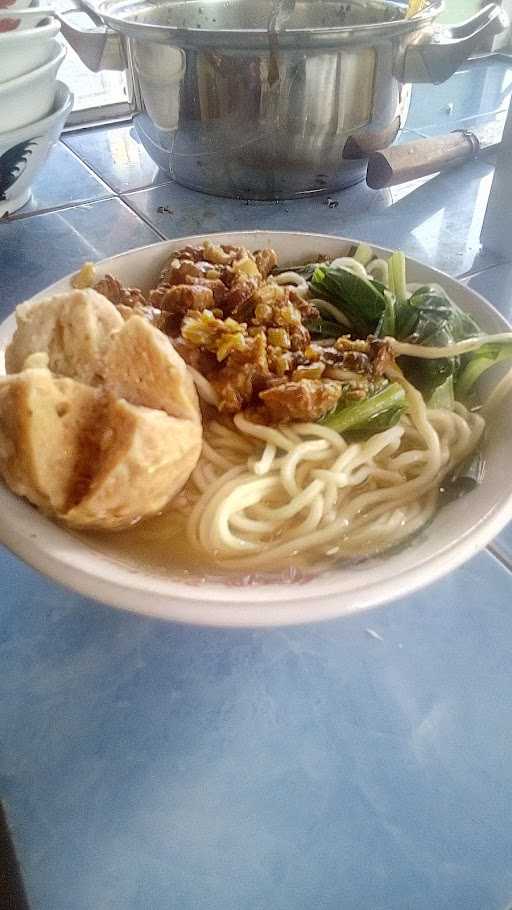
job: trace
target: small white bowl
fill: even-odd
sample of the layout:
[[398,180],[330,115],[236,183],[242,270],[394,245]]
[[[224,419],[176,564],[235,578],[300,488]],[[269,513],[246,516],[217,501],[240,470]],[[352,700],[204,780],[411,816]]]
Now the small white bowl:
[[41,120],[21,129],[0,135],[0,218],[16,211],[29,201],[32,181],[42,167],[52,146],[57,140],[60,134],[73,105],[73,96],[65,84],[57,81],[53,113]]
[[45,19],[53,15],[52,9],[46,8],[41,8],[37,7],[20,10],[5,9],[0,6],[0,35],[4,34],[8,34],[14,31],[19,32],[36,27]]
[[[33,23],[31,27],[27,27],[22,30],[18,28],[0,32],[0,83],[16,78],[30,72],[48,61],[51,55],[52,42],[60,30],[60,22],[48,9],[41,10],[37,9],[26,10],[31,16],[36,15],[38,24]],[[8,10],[3,11],[0,5],[0,20],[4,21],[13,19]]]
[[45,17],[43,23],[36,27],[21,31],[13,31],[0,33],[0,84],[30,72],[43,65],[51,59],[55,36],[60,32],[60,22],[55,18]]
[[[304,578],[301,583],[258,583],[248,586],[190,578],[188,583],[135,561],[123,561],[99,550],[93,539],[78,538],[50,520],[0,484],[0,541],[37,569],[86,596],[140,613],[198,625],[242,627],[269,626],[314,622],[357,612],[408,594],[435,581],[477,553],[512,519],[512,480],[509,457],[512,450],[512,422],[509,418],[510,403],[504,401],[496,418],[489,425],[486,440],[486,471],[483,483],[466,496],[439,509],[430,525],[402,548],[356,565],[337,565],[314,578]],[[208,235],[208,239],[231,244],[240,244],[254,250],[269,246],[275,249],[282,264],[310,261],[322,254],[329,258],[341,255],[355,241],[326,235],[259,231]],[[165,259],[177,248],[204,242],[205,236],[179,238],[129,252],[97,264],[98,277],[110,272],[126,286],[147,289],[155,284]],[[510,329],[503,317],[479,295],[452,278],[414,260],[407,259],[408,281],[423,284],[440,283],[459,306],[472,315],[486,332],[497,332]],[[0,327],[0,356],[15,330],[14,313]],[[39,297],[70,289],[70,275],[40,293]],[[377,253],[388,257],[391,251],[375,249]]]
[[51,59],[41,66],[32,71],[0,85],[0,139],[2,134],[32,124],[46,116],[51,112],[55,96],[55,83],[58,70],[62,63],[66,54],[66,48],[57,43],[53,50]]

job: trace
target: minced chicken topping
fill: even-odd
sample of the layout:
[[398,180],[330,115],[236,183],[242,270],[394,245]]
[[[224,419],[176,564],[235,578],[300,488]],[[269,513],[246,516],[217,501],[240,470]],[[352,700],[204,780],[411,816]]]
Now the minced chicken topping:
[[220,410],[230,415],[245,410],[253,420],[268,423],[317,420],[332,410],[341,399],[355,400],[364,398],[378,387],[386,364],[392,356],[386,342],[375,339],[355,341],[344,335],[327,344],[312,339],[306,323],[320,315],[315,306],[291,287],[278,284],[272,274],[278,262],[274,250],[264,249],[253,253],[242,247],[205,242],[202,246],[185,248],[174,252],[162,270],[158,284],[146,296],[139,289],[123,288],[117,279],[107,275],[93,286],[113,303],[126,318],[132,309],[143,315],[168,335],[183,358],[210,382],[218,397]]

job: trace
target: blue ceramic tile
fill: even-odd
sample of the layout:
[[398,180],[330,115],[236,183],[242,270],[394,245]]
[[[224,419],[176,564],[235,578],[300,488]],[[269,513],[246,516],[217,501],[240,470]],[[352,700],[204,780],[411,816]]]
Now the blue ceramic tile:
[[396,139],[394,144],[403,144],[409,142],[411,142],[423,137],[421,133],[418,132],[411,129],[403,129],[399,134]]
[[331,205],[325,196],[290,201],[247,204],[243,201],[217,198],[185,189],[173,183],[124,196],[126,202],[169,238],[203,232],[257,228],[283,230],[314,231],[355,237],[386,246],[402,248],[408,254],[455,275],[495,264],[498,259],[490,253],[481,253],[479,236],[492,178],[492,166],[482,161],[473,161],[456,170],[394,190],[374,191],[362,184],[332,195]]
[[2,280],[0,291],[0,318],[4,318],[15,305],[59,278],[76,269],[86,260],[98,260],[132,248],[159,240],[159,236],[116,197],[100,202],[8,222],[0,221],[0,273]]
[[81,202],[98,200],[112,195],[112,191],[100,180],[62,143],[58,142],[52,150],[43,168],[36,178],[32,186],[32,200],[12,217],[17,218],[23,215],[42,210],[71,205]]
[[136,137],[133,127],[123,125],[112,127],[102,127],[65,134],[63,141],[110,186],[117,192],[126,192],[170,180],[169,174],[164,174],[153,162]]
[[512,896],[510,807],[512,796],[510,711],[511,707],[512,576],[486,553],[423,593],[369,613],[317,626],[261,632],[203,630],[162,624],[99,606],[52,586],[4,552],[0,557],[0,572],[12,582],[2,593],[0,639],[2,673],[0,786],[33,910],[268,910],[364,910],[504,910]]
[[472,123],[508,108],[512,89],[512,64],[492,57],[468,64],[440,86],[420,85],[413,86],[410,111],[407,120],[407,128],[427,135],[442,134],[458,129],[470,128]]
[[216,197],[190,190],[173,182],[166,185],[130,194],[123,197],[127,203],[142,214],[164,234],[170,237],[209,231],[263,228],[281,230],[308,230],[329,233],[339,232],[341,223],[350,223],[357,214],[367,214],[387,211],[391,202],[390,191],[372,191],[363,182],[331,196],[322,195],[289,201],[249,201]]
[[512,263],[497,266],[479,273],[469,278],[467,282],[468,286],[478,292],[492,303],[508,320],[512,322]]
[[[422,132],[416,131],[416,138],[426,138],[446,135],[453,131],[462,130],[475,131],[477,132],[485,127],[486,132],[489,136],[489,142],[484,144],[489,144],[494,146],[501,141],[502,134],[506,118],[506,111],[502,111],[492,117],[486,116],[479,116],[469,117],[461,121],[447,123],[442,121],[430,126],[426,126]],[[491,156],[495,153],[495,149],[486,151],[484,149],[481,154],[487,160],[491,160]],[[495,125],[495,129],[490,128]]]

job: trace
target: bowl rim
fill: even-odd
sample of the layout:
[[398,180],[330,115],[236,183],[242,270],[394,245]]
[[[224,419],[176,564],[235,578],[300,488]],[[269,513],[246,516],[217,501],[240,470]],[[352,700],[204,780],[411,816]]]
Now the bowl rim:
[[23,19],[38,15],[43,19],[48,18],[53,18],[55,15],[54,11],[49,7],[29,6],[31,7],[26,7],[19,10],[7,8],[5,11],[0,12],[0,19],[10,18]]
[[[25,561],[53,579],[83,595],[113,606],[186,624],[216,627],[263,627],[292,625],[321,621],[376,607],[399,597],[407,596],[444,576],[481,550],[512,519],[512,490],[499,501],[492,504],[474,524],[446,543],[440,551],[423,556],[419,561],[401,568],[389,578],[378,578],[348,591],[324,591],[312,594],[314,589],[307,585],[280,585],[274,591],[266,590],[264,599],[258,600],[250,588],[220,585],[207,590],[168,579],[159,584],[157,576],[146,575],[94,550],[76,538],[70,548],[71,533],[51,523],[53,543],[46,547],[43,533],[39,543],[35,534],[34,509],[4,486],[0,486],[0,508],[6,507],[5,514],[16,513],[14,522],[4,521],[0,527],[0,540]],[[268,238],[271,243],[273,237],[306,239],[314,245],[324,242],[355,243],[362,242],[346,237],[306,232],[262,230],[223,232],[179,237],[139,247],[96,263],[100,271],[151,249],[158,256],[186,244],[202,242],[207,235],[211,240],[232,242],[236,236],[242,244],[245,238]],[[509,322],[484,297],[472,289],[463,286],[465,291],[504,328],[510,329]],[[423,264],[413,257],[407,257],[408,262],[430,270],[449,285],[460,282],[440,270]],[[39,297],[61,292],[62,285],[73,276],[69,274],[33,296]],[[0,325],[0,332],[6,333],[14,328],[14,313]],[[375,251],[387,255],[393,251],[375,244]],[[116,576],[113,580],[108,573],[115,564]]]
[[23,41],[43,38],[47,40],[54,37],[59,33],[61,26],[60,21],[53,16],[39,25],[32,28],[28,28],[23,30],[16,30],[0,33],[0,49],[5,50],[5,45],[17,43],[23,35]]
[[46,133],[65,112],[67,113],[73,104],[74,97],[68,86],[63,82],[57,79],[56,83],[55,104],[59,105],[54,111],[40,120],[37,120],[27,125],[10,131],[0,132],[0,146],[14,143],[27,132],[32,134],[36,128],[39,134]]
[[[33,42],[23,46],[29,48],[29,53],[23,56],[15,44],[6,48],[7,52],[3,55],[1,54],[2,46],[0,43],[0,61],[2,68],[0,71],[0,86],[13,81],[21,76],[32,72],[37,68],[51,61],[54,56],[55,48],[62,46],[57,37],[58,32],[50,34],[43,42]],[[23,67],[28,65],[29,69],[15,76],[12,75],[13,65],[19,64],[22,57]],[[34,57],[43,61],[35,66]]]
[[15,90],[18,88],[24,88],[36,79],[39,79],[43,77],[54,68],[58,69],[62,63],[67,52],[67,48],[59,42],[55,42],[55,47],[49,60],[40,66],[33,69],[26,73],[1,83],[0,84],[0,94]]

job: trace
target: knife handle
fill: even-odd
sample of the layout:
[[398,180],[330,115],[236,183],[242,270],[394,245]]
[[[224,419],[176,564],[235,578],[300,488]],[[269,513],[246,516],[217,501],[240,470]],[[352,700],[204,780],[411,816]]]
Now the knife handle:
[[480,147],[477,137],[472,133],[460,130],[438,137],[421,139],[416,141],[394,146],[372,154],[369,158],[367,174],[367,185],[375,190],[396,185],[438,172],[450,166],[462,163],[478,154]]

